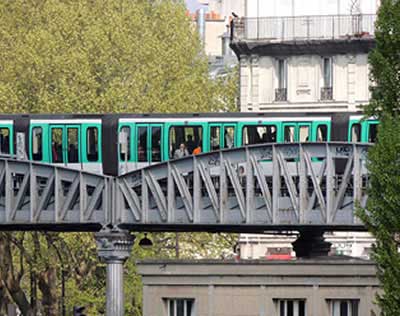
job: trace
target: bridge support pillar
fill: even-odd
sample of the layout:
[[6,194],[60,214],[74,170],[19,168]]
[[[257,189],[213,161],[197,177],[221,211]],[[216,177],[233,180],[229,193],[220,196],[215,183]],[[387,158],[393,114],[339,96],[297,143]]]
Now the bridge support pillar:
[[107,266],[106,295],[106,316],[124,316],[124,312],[123,267],[124,263],[129,257],[135,238],[134,236],[125,231],[104,231],[100,232],[95,235],[98,250],[98,254],[101,260],[105,262]]
[[300,232],[298,239],[292,243],[293,249],[296,253],[296,257],[313,257],[324,256],[328,255],[331,247],[331,243],[325,241],[323,236],[324,232],[320,230],[305,230]]

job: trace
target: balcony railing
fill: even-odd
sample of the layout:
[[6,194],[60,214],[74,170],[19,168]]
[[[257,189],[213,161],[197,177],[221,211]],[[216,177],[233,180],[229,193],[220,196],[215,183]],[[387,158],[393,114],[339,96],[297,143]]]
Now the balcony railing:
[[340,39],[363,38],[373,38],[375,28],[376,14],[360,14],[358,15],[335,15],[313,16],[279,17],[262,17],[250,18],[246,17],[234,19],[231,24],[231,40],[235,41],[246,40],[265,40],[273,42],[300,40],[319,40]]
[[285,88],[279,88],[275,89],[275,101],[287,101],[287,89]]
[[333,91],[332,87],[322,87],[321,90],[321,99],[322,101],[331,100],[333,99]]

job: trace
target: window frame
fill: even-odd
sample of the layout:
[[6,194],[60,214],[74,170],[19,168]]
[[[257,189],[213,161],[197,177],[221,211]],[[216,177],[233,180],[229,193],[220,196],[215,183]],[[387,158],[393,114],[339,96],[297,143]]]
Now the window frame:
[[[193,298],[163,298],[163,299],[165,303],[167,312],[167,316],[195,316],[195,299]],[[184,304],[183,309],[184,307],[183,315],[178,315],[178,302],[182,300]],[[188,309],[188,305],[189,301],[191,304],[190,313],[189,315]],[[174,311],[171,315],[171,310],[170,306],[171,302],[173,305],[173,309]]]
[[[166,151],[168,154],[168,159],[174,159],[174,153],[177,148],[171,150],[171,144],[172,146],[171,137],[171,130],[174,128],[199,128],[199,135],[201,135],[201,147],[203,152],[205,148],[205,138],[207,135],[205,131],[207,130],[207,126],[205,123],[199,122],[188,122],[186,123],[173,123],[169,125],[165,129],[167,132],[166,140],[166,144],[167,148]],[[189,157],[193,154],[189,153]]]
[[[44,130],[42,126],[41,126],[36,125],[31,127],[30,136],[30,159],[33,161],[43,161],[44,159],[44,148],[43,143],[44,139],[43,134],[44,136]],[[34,155],[36,155],[36,153],[34,153],[34,137],[38,134],[34,134],[36,129],[40,130],[41,140],[40,138],[41,148],[40,159],[35,159]]]
[[[85,130],[85,162],[88,163],[99,163],[101,160],[101,128],[98,126],[92,125],[88,125],[90,126],[86,126],[84,130]],[[90,151],[89,151],[91,147],[89,141],[89,131],[93,129],[97,130],[97,150],[96,155],[97,155],[96,159],[89,159],[90,157]]]
[[0,135],[2,135],[1,131],[3,130],[7,130],[8,132],[8,145],[7,152],[3,152],[2,146],[4,143],[4,137],[2,142],[0,142],[0,153],[6,155],[10,155],[12,151],[11,150],[12,146],[11,145],[11,131],[12,131],[10,127],[6,126],[0,126]]
[[[133,151],[132,141],[133,137],[132,136],[132,130],[133,130],[132,126],[127,124],[124,124],[119,126],[118,135],[118,159],[120,163],[129,162],[130,162],[133,160],[132,149]],[[121,133],[124,128],[127,128],[129,131],[127,139],[128,143],[127,144],[127,153],[128,151],[127,157],[128,155],[127,159],[121,159],[121,153],[122,155],[121,148],[122,145],[120,137]]]
[[241,146],[249,146],[258,144],[262,144],[262,138],[260,143],[245,143],[245,129],[249,128],[247,127],[257,128],[262,127],[266,128],[266,131],[268,131],[268,127],[275,127],[275,141],[270,142],[273,143],[277,143],[278,141],[278,129],[279,131],[278,125],[277,123],[261,122],[263,123],[258,123],[254,124],[244,123],[241,127],[240,132],[241,130],[240,136],[241,134]]

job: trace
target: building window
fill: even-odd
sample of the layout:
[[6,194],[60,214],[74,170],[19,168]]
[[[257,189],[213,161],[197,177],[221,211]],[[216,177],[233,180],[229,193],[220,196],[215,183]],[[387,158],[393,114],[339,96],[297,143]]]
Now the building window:
[[333,98],[333,90],[332,86],[333,80],[333,67],[332,58],[328,57],[324,57],[322,60],[322,68],[323,82],[323,86],[321,89],[321,100],[332,100]]
[[330,303],[330,311],[331,309],[330,315],[333,316],[358,316],[359,300],[331,300]]
[[306,314],[306,307],[305,300],[278,300],[279,316],[305,316]]
[[194,316],[194,299],[166,299],[168,311],[168,316]]
[[277,62],[277,72],[278,86],[276,90],[275,88],[275,100],[278,101],[286,101],[287,99],[287,67],[286,63],[287,64],[285,59],[278,59]]

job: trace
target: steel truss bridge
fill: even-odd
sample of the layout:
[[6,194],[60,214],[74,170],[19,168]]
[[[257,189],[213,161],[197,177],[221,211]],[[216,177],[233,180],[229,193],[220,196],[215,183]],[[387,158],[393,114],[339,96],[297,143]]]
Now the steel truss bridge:
[[107,315],[123,316],[123,263],[129,255],[134,239],[128,231],[220,231],[233,232],[300,231],[304,238],[300,237],[295,246],[296,253],[304,255],[326,251],[329,247],[322,240],[322,232],[330,230],[366,230],[355,214],[357,205],[364,207],[367,201],[368,175],[366,160],[370,144],[361,144],[331,142],[319,143],[264,144],[206,153],[152,165],[117,177],[99,175],[52,165],[0,157],[0,230],[96,231],[99,256],[107,262]]
[[364,226],[355,215],[356,203],[364,207],[367,199],[368,173],[366,166],[366,154],[370,145],[343,143],[293,143],[287,144],[265,144],[212,152],[157,164],[117,177],[104,176],[47,164],[43,164],[0,157],[0,230],[33,229],[41,228],[51,230],[81,230],[96,231],[107,225],[131,230],[232,231],[297,230],[311,225],[327,230],[363,230]]

